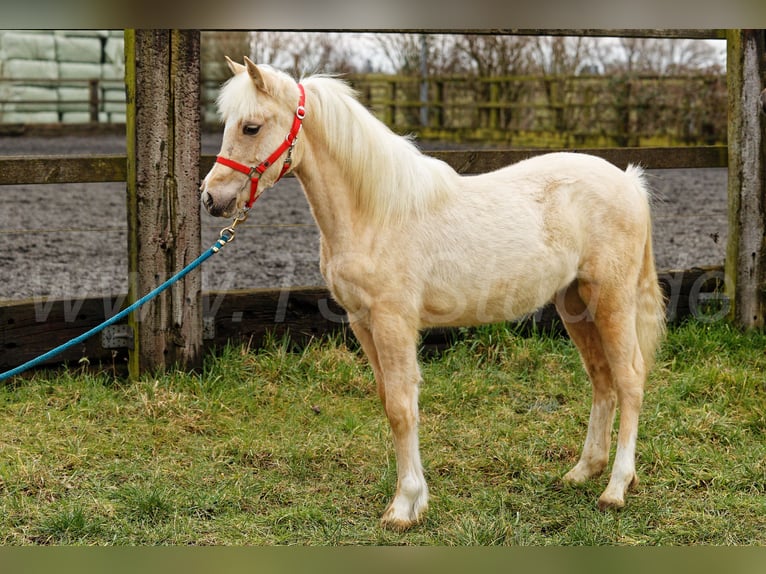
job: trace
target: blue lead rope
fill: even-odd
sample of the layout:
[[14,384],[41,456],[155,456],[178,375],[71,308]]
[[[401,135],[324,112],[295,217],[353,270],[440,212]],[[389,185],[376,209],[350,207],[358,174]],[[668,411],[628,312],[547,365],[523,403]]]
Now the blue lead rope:
[[77,337],[49,351],[44,354],[21,365],[0,374],[0,382],[10,378],[36,366],[52,358],[66,350],[81,343],[109,326],[118,322],[147,302],[152,299],[188,274],[221,249],[225,245],[233,240],[235,227],[246,219],[246,215],[237,218],[231,226],[222,230],[219,239],[207,250],[191,263],[175,275],[142,297],[126,308],[97,326]]

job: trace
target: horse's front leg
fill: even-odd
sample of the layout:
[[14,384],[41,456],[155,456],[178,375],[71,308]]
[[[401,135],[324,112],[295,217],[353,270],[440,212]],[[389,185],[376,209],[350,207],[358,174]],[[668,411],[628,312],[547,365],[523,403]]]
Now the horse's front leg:
[[401,316],[384,311],[371,313],[368,324],[355,326],[354,331],[361,335],[360,340],[366,353],[375,367],[379,393],[392,430],[397,462],[397,483],[395,496],[383,514],[381,521],[383,526],[399,530],[409,528],[420,520],[427,507],[428,492],[420,458],[418,436],[418,391],[420,380],[420,373],[417,361],[417,328]]

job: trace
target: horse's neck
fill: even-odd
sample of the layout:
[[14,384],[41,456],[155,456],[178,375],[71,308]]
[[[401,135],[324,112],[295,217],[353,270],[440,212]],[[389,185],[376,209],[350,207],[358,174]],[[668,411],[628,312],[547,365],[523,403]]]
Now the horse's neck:
[[352,242],[355,228],[359,222],[359,218],[352,195],[352,191],[345,179],[341,168],[322,146],[312,146],[304,134],[305,149],[301,160],[294,172],[300,181],[318,226],[325,240],[334,245]]

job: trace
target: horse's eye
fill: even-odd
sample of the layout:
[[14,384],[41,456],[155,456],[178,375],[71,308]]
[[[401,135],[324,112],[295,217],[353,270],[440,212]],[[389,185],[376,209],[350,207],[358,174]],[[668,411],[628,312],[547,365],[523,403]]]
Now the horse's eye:
[[255,136],[259,131],[261,126],[248,124],[249,125],[244,125],[242,129],[243,134],[249,136]]

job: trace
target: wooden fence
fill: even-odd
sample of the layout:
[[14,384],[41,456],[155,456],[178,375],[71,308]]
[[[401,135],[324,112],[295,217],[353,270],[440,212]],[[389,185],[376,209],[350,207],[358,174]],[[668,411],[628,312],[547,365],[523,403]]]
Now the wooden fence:
[[441,76],[425,77],[364,74],[347,76],[348,81],[360,92],[362,102],[380,119],[399,133],[417,133],[420,139],[463,142],[470,141],[495,142],[507,145],[536,147],[684,145],[725,143],[727,126],[725,113],[727,94],[725,76],[708,75],[668,76],[646,75],[569,75],[476,77],[468,76]]
[[[199,115],[185,116],[177,111],[182,101],[194,97],[189,73],[198,64],[198,32],[157,30],[126,32],[127,45],[141,52],[142,67],[134,67],[128,80],[128,105],[137,121],[128,127],[129,156],[0,158],[0,185],[108,181],[126,181],[141,194],[137,175],[143,168],[163,190],[150,208],[167,214],[160,228],[142,232],[137,209],[130,209],[131,276],[142,275],[148,286],[155,277],[174,272],[196,255],[194,241],[199,241],[199,218],[177,218],[172,215],[187,212],[191,201],[176,191],[194,186],[211,165],[213,157],[194,158],[188,155],[199,126]],[[713,319],[727,314],[744,327],[763,327],[765,305],[766,257],[763,244],[764,208],[764,121],[758,100],[763,85],[764,31],[728,31],[729,70],[728,81],[730,127],[728,147],[579,149],[602,156],[620,166],[639,162],[647,168],[729,167],[730,233],[726,268],[683,270],[662,273],[662,282],[669,299],[669,316],[678,319],[692,314]],[[132,376],[176,361],[183,367],[197,366],[202,349],[234,339],[248,340],[257,345],[267,331],[289,332],[294,336],[316,336],[343,327],[343,314],[324,289],[259,291],[243,293],[202,294],[193,282],[171,289],[163,311],[147,313],[149,325],[124,329],[122,343],[130,348]],[[131,302],[146,288],[132,288],[128,298],[22,302],[0,308],[0,369],[10,368],[86,330]],[[462,173],[481,173],[544,151],[518,150],[433,152]],[[95,340],[59,359],[74,360],[86,355],[90,360],[110,360],[117,352]],[[152,242],[146,235],[156,233],[167,239],[162,250],[145,258],[140,267],[135,266],[139,252]],[[147,126],[137,112],[149,98],[167,115]],[[442,330],[427,333],[425,344],[437,344],[447,336]],[[160,138],[167,146],[136,146],[140,138]],[[204,317],[212,296],[221,303],[214,315]],[[145,75],[147,69],[163,70],[164,77],[151,79]],[[551,312],[549,308],[537,314],[537,320],[546,321]],[[154,87],[154,92],[138,93],[137,86]],[[191,312],[184,308],[184,301],[194,301]],[[178,78],[188,78],[183,86],[176,84]]]

